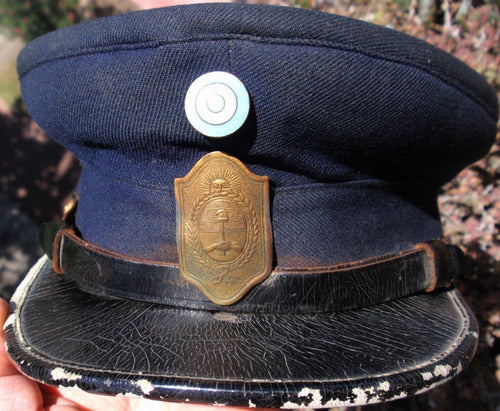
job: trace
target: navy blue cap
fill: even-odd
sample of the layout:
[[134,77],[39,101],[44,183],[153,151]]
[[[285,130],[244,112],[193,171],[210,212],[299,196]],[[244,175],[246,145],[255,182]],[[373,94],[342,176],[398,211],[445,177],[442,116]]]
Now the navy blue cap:
[[[291,8],[212,4],[144,11],[89,22],[43,36],[28,45],[19,56],[18,67],[26,108],[47,133],[75,153],[84,166],[79,186],[80,204],[77,224],[85,239],[115,251],[147,258],[176,261],[173,179],[185,175],[205,153],[218,149],[239,158],[257,175],[269,175],[273,194],[273,223],[276,259],[279,265],[341,262],[406,248],[415,243],[442,236],[435,196],[437,189],[465,166],[484,155],[494,140],[498,110],[496,95],[483,78],[455,58],[422,41],[388,29],[347,18]],[[251,97],[252,112],[246,124],[233,139],[212,141],[193,129],[184,112],[184,98],[191,83],[202,74],[214,71],[228,71],[241,80]]]
[[[216,149],[238,158],[255,174],[270,177],[273,267],[298,268],[345,263],[408,249],[443,235],[435,198],[440,186],[469,164],[487,153],[494,140],[499,109],[496,94],[483,78],[457,59],[422,41],[385,28],[339,16],[293,8],[232,4],[202,4],[137,12],[88,22],[42,36],[26,46],[19,56],[18,67],[25,106],[40,126],[52,137],[72,151],[82,163],[76,226],[85,241],[122,255],[177,264],[174,179],[185,176],[199,159]],[[400,377],[376,382],[378,393],[387,387],[399,387],[394,395],[406,396],[403,382],[418,378],[404,374],[412,368],[427,367],[418,381],[431,384],[444,381],[463,367],[436,362],[452,351],[470,359],[471,353],[456,342],[465,335],[474,335],[474,321],[454,290],[435,296],[428,295],[341,316],[314,316],[317,331],[308,328],[308,318],[295,319],[301,331],[319,344],[317,352],[335,352],[349,382],[369,377],[361,371],[366,365],[371,378],[377,374],[373,364],[378,364],[381,375],[390,375],[400,366]],[[242,82],[250,98],[250,112],[243,126],[230,137],[215,139],[203,135],[189,123],[184,106],[187,91],[197,78],[211,72],[229,72]],[[210,381],[251,381],[251,372],[221,360],[208,374],[191,364],[194,373],[184,375],[175,365],[171,375]],[[386,327],[391,311],[398,318],[392,354],[395,363],[381,366],[375,359],[391,350],[390,343],[368,359],[368,328],[378,342],[387,340]],[[335,349],[326,345],[323,333],[353,336],[352,321],[358,321],[367,340],[349,358],[356,339],[342,341]],[[339,386],[345,383],[340,370],[319,357],[309,380],[329,379]],[[168,321],[198,321],[189,332],[215,332],[211,317],[193,319],[195,314],[163,312]],[[248,317],[240,327],[251,341],[273,336],[257,319]],[[234,354],[255,361],[257,380],[266,382],[265,355],[259,352]],[[280,342],[292,340],[294,318],[282,318]],[[402,350],[406,340],[424,338],[429,344],[426,350]],[[284,374],[269,379],[294,381],[275,352],[271,360]],[[155,307],[135,306],[126,312],[148,311],[155,322],[159,317]],[[92,304],[104,309],[104,301],[78,307],[96,322]],[[326,362],[332,374],[320,376]],[[429,313],[435,315],[435,325],[427,324]],[[346,401],[313,404],[347,405]],[[280,329],[279,319],[273,317],[270,322]],[[414,314],[415,324],[409,328],[408,319]],[[345,357],[336,351],[345,346]],[[440,305],[442,317],[433,312]],[[192,351],[204,351],[192,343]],[[295,396],[303,387],[297,382]],[[157,345],[162,337],[151,337]],[[109,364],[98,359],[101,368]],[[41,269],[44,277],[50,268]]]

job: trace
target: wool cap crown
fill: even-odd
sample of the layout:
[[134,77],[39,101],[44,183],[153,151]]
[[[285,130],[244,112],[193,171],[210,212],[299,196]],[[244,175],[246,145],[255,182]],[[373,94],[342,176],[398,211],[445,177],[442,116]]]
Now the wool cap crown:
[[[136,395],[155,399],[257,407],[318,408],[354,406],[406,397],[429,390],[458,374],[474,355],[479,331],[473,315],[450,281],[463,267],[460,249],[441,240],[442,232],[436,202],[437,188],[465,166],[487,152],[494,138],[499,109],[495,93],[477,73],[447,54],[423,42],[388,29],[342,17],[292,8],[234,4],[205,4],[137,12],[89,22],[46,35],[27,45],[17,60],[26,107],[44,130],[75,153],[83,165],[76,213],[42,227],[40,238],[46,254],[32,269],[14,295],[6,328],[7,351],[25,374],[44,383],[115,395]],[[222,131],[199,121],[207,119],[216,125],[234,113],[238,121]],[[197,102],[211,90],[218,90],[205,107]]]
[[[494,140],[498,110],[496,95],[486,82],[466,65],[427,43],[388,29],[338,16],[289,8],[227,4],[212,4],[160,9],[96,20],[52,33],[33,41],[20,54],[18,66],[26,107],[44,130],[76,154],[84,166],[79,186],[80,204],[77,225],[86,239],[107,248],[127,254],[175,262],[175,208],[173,178],[185,176],[197,160],[210,151],[221,150],[242,160],[254,174],[270,176],[276,257],[278,265],[343,262],[399,249],[442,235],[435,199],[437,188],[465,166],[485,154]],[[251,97],[251,112],[244,126],[233,137],[217,140],[206,138],[190,125],[184,111],[184,99],[190,85],[202,74],[215,71],[227,71],[241,80]]]

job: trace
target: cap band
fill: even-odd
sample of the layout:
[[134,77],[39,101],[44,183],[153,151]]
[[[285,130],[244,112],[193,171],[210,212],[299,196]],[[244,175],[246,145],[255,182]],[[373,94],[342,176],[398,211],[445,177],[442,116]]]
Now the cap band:
[[[59,264],[56,271],[63,271],[66,276],[76,282],[79,288],[92,294],[116,297],[175,306],[209,310],[236,312],[333,312],[365,307],[418,293],[450,286],[452,277],[459,273],[461,254],[460,248],[437,240],[417,245],[412,249],[350,263],[324,267],[293,269],[277,267],[264,282],[254,288],[237,304],[226,306],[217,305],[205,297],[198,289],[181,278],[178,264],[138,260],[107,250],[84,241],[73,232],[68,231],[69,226],[62,227],[61,222],[53,222],[42,227],[40,233],[42,246],[48,255]],[[58,258],[52,256],[53,250],[57,250]],[[55,238],[60,238],[60,244],[54,244]]]

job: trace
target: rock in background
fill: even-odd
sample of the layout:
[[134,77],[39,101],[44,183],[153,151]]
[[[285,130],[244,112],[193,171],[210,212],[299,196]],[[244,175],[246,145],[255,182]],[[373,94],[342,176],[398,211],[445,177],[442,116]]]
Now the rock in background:
[[20,280],[35,263],[42,253],[37,241],[37,227],[29,218],[12,205],[4,198],[0,196],[0,298],[9,299],[17,286]]

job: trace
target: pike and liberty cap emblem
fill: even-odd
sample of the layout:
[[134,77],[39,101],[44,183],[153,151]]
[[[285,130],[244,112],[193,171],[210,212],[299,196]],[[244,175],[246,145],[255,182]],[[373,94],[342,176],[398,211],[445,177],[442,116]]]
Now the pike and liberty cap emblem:
[[219,152],[213,152],[200,159],[186,177],[175,179],[175,192],[177,203],[177,229],[180,270],[182,277],[195,285],[212,301],[223,306],[234,303],[244,296],[249,289],[266,278],[272,270],[272,241],[269,212],[269,188],[268,177],[254,175],[237,159]]

